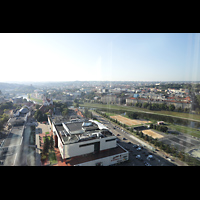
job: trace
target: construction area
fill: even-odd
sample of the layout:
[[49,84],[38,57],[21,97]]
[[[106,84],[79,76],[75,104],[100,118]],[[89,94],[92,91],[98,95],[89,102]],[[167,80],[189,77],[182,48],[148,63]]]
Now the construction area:
[[116,119],[120,122],[129,126],[142,124],[149,123],[153,123],[151,121],[145,120],[131,119],[129,119],[120,115],[115,115],[117,116],[110,116],[111,118]]
[[160,138],[164,137],[164,136],[160,134],[155,132],[156,131],[150,130],[143,130],[142,132],[147,135],[153,137],[155,139],[156,138]]

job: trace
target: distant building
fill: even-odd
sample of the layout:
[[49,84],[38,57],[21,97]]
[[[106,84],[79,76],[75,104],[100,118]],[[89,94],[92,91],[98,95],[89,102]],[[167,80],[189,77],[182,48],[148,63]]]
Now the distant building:
[[191,109],[192,103],[190,97],[183,98],[169,97],[165,99],[166,98],[159,98],[157,97],[156,99],[150,98],[139,98],[129,97],[131,98],[126,98],[126,103],[128,106],[135,105],[135,103],[157,103],[159,104],[166,103],[167,106],[168,104],[168,106],[172,104],[174,105],[176,109],[180,108],[183,109],[188,108],[186,109]]
[[19,111],[18,109],[14,115],[13,116],[15,117],[10,118],[8,121],[8,126],[18,126],[25,125],[23,124],[27,121],[27,117],[30,116],[30,112],[28,108],[26,107],[22,107]]
[[134,94],[133,96],[134,98],[138,98],[139,96],[139,94]]
[[49,99],[45,97],[43,99],[43,104],[44,106],[48,106],[53,105],[53,100],[51,99]]
[[104,95],[101,97],[101,101],[104,103],[109,104],[117,104],[122,105],[120,104],[125,104],[127,96],[125,96],[121,97],[120,95],[112,94],[106,94],[108,95]]
[[19,97],[17,98],[12,98],[11,101],[15,104],[19,103],[23,103],[23,97]]

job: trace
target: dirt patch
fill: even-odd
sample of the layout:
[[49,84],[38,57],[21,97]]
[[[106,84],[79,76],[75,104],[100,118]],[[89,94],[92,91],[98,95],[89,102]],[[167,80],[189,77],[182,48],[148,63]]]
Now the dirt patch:
[[199,159],[200,159],[200,149],[194,149],[189,152],[190,155]]
[[146,134],[154,138],[154,139],[157,138],[161,138],[165,136],[162,135],[157,133],[152,130],[144,130],[142,131],[145,135]]
[[138,120],[136,119],[132,120],[134,119],[129,119],[120,115],[115,115],[117,116],[110,116],[111,118],[116,119],[120,122],[129,126],[141,124],[147,123],[151,123],[151,121],[143,120]]

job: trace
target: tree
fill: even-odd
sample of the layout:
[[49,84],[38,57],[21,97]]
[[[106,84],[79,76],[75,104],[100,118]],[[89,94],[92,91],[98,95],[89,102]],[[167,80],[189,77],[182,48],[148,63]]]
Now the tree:
[[0,131],[3,130],[3,124],[1,120],[0,123]]
[[150,103],[147,107],[148,110],[152,110],[152,105]]
[[78,108],[79,106],[78,102],[77,104],[76,102],[75,107]]
[[127,112],[128,117],[132,119],[137,119],[138,118],[138,114],[133,112]]
[[3,123],[7,122],[9,118],[9,116],[4,113],[2,116],[1,120],[2,122]]
[[200,114],[200,109],[198,108],[196,108],[195,111],[196,114]]
[[144,139],[147,141],[149,141],[149,136],[147,135],[145,135]]
[[169,107],[169,111],[174,111],[175,110],[175,106],[172,104],[170,104]]
[[35,105],[36,109],[39,109],[41,105],[37,104],[36,103],[36,107]]
[[160,105],[159,103],[159,108],[162,110],[167,110],[167,105],[165,103],[161,103]]
[[47,155],[49,150],[50,144],[50,142],[47,136],[45,136],[44,139],[43,151],[42,152],[43,155]]
[[144,135],[142,131],[139,133],[139,135],[142,139]]
[[54,144],[53,135],[51,135],[50,140],[50,149],[53,149]]
[[62,115],[65,116],[68,114],[68,108],[64,108],[62,112]]
[[149,103],[145,102],[144,104],[143,102],[143,107],[146,108],[148,107]]

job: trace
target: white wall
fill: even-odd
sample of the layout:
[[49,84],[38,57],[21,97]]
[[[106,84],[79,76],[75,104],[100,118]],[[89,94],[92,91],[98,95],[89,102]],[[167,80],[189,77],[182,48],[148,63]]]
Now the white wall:
[[112,165],[123,162],[129,159],[129,153],[128,151],[120,154],[113,155],[108,157],[106,157],[100,159],[94,160],[87,162],[75,165],[76,166],[96,166],[96,164],[101,162],[102,166],[107,166]]
[[115,137],[117,136],[112,136],[110,137],[103,138],[99,139],[96,139],[88,141],[81,142],[70,144],[66,144],[64,148],[65,152],[65,158],[77,156],[86,154],[94,152],[94,144],[92,145],[87,146],[79,147],[80,145],[93,143],[101,141],[100,142],[100,151],[103,150],[113,148],[117,146],[116,140],[106,142],[106,140],[111,139],[117,138]]
[[[53,132],[56,132],[56,133],[58,137],[58,147],[61,153],[61,155],[63,159],[66,158],[77,156],[94,152],[94,144],[86,146],[80,147],[80,145],[93,143],[98,142],[100,142],[100,151],[107,149],[116,147],[117,146],[116,139],[116,136],[112,136],[103,138],[95,139],[88,141],[79,142],[70,144],[62,144],[59,134],[58,134],[55,127],[53,123],[52,122],[53,126]],[[110,139],[115,139],[115,140],[109,141],[107,142],[105,141]]]
[[63,146],[64,146],[61,141],[59,137],[58,138],[58,147],[62,157],[63,159]]

